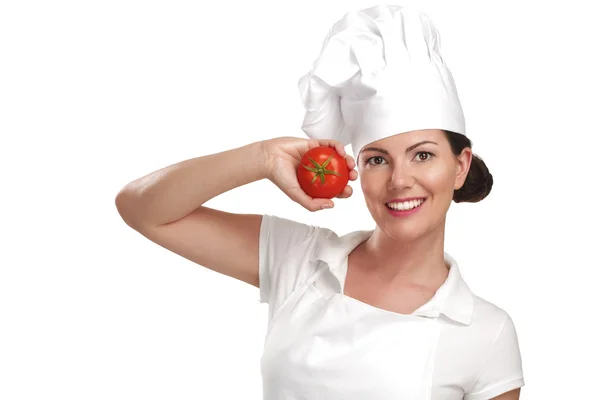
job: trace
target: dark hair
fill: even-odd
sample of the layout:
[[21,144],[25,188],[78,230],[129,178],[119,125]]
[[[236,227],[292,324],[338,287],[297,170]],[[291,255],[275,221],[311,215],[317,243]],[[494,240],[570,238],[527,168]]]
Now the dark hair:
[[[486,165],[480,157],[473,153],[470,168],[464,184],[460,189],[454,191],[453,199],[456,203],[465,202],[477,202],[482,200],[490,193],[493,183],[493,178]],[[461,154],[462,150],[466,147],[472,148],[472,142],[465,136],[455,132],[444,130],[451,147],[453,153],[457,156]]]

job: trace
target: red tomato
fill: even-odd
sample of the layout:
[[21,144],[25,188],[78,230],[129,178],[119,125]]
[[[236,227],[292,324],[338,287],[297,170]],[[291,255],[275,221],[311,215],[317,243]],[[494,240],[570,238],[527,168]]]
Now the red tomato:
[[346,161],[344,157],[340,156],[334,148],[327,146],[320,146],[311,149],[305,153],[297,170],[298,181],[301,187],[306,193],[314,198],[325,198],[330,199],[335,197],[342,193],[348,182],[349,178],[349,169]]

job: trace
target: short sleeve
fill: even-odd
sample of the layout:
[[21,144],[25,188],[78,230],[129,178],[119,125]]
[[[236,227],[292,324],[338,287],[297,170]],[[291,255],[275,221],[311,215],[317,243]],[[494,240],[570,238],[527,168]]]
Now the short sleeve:
[[472,389],[464,396],[464,400],[487,400],[514,389],[521,387],[525,385],[522,366],[522,362],[516,330],[512,319],[507,314],[507,318],[493,347],[491,353],[484,366],[484,368]]
[[260,230],[259,253],[259,278],[260,302],[270,304],[271,316],[278,307],[300,282],[306,279],[315,270],[310,262],[310,256],[317,242],[314,237],[321,228],[280,217],[264,214],[262,220]]

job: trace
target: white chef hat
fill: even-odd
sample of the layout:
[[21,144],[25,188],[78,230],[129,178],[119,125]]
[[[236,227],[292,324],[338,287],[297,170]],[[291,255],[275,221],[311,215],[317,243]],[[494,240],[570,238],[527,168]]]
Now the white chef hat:
[[325,39],[319,56],[308,73],[301,78],[298,83],[301,99],[306,111],[301,129],[311,138],[338,140],[345,145],[351,144],[355,158],[365,145],[383,138],[414,130],[429,129],[449,130],[465,135],[465,121],[453,78],[440,53],[440,35],[428,16],[413,8],[395,5],[378,5],[358,11],[350,12],[333,25]]

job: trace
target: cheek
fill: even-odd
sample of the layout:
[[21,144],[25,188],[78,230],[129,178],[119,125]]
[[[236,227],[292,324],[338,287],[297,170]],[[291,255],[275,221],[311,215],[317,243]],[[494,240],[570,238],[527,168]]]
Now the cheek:
[[372,187],[364,182],[365,181],[361,180],[361,188],[364,196],[367,201],[371,198],[373,194]]
[[376,196],[380,189],[378,179],[372,174],[360,172],[360,183],[362,191],[366,199],[368,200],[374,196]]
[[455,176],[451,175],[452,170],[449,168],[437,168],[429,170],[423,177],[424,182],[429,188],[433,192],[445,192],[449,191],[453,192],[454,184],[454,180]]
[[448,181],[448,175],[446,170],[442,169],[434,169],[427,172],[425,178],[429,184],[436,187],[440,187],[445,186]]
[[386,195],[387,195],[385,179],[371,175],[366,174],[368,175],[361,177],[361,187],[365,203],[372,212]]

